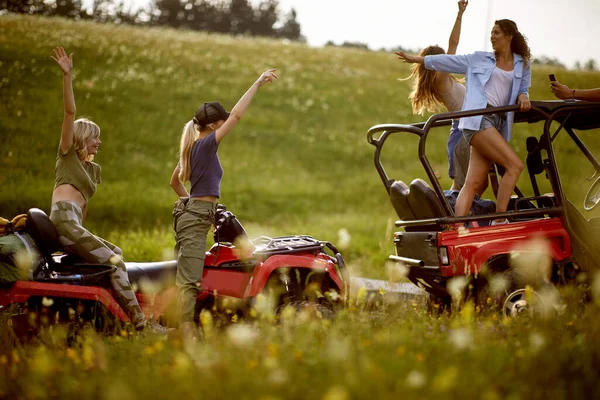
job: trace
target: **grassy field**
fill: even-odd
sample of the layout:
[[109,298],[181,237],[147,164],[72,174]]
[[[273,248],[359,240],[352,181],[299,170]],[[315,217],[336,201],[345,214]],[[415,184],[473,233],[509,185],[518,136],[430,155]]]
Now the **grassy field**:
[[[230,108],[266,67],[278,67],[280,80],[259,92],[241,124],[221,145],[220,156],[225,171],[221,201],[236,213],[253,238],[260,235],[307,234],[336,243],[340,229],[347,229],[352,239],[344,255],[361,274],[381,276],[382,261],[391,250],[391,223],[396,217],[373,165],[373,149],[366,141],[366,131],[374,124],[416,122],[425,118],[412,115],[408,99],[410,82],[397,80],[409,75],[409,69],[392,54],[337,48],[312,49],[304,45],[267,40],[228,37],[164,29],[144,29],[51,19],[7,15],[0,17],[0,137],[0,216],[9,217],[35,206],[49,212],[55,158],[62,118],[62,82],[59,70],[49,57],[53,46],[61,45],[74,54],[74,86],[78,116],[87,116],[101,125],[103,142],[96,160],[103,166],[103,182],[90,204],[86,224],[91,230],[120,245],[129,261],[157,260],[172,248],[171,207],[176,198],[168,183],[177,158],[178,144],[182,127],[203,101],[218,100]],[[416,143],[404,138],[391,139],[382,155],[390,177],[407,181],[425,176],[417,158]],[[449,186],[445,148],[447,128],[437,129],[430,139],[429,156],[445,188]],[[565,71],[554,71],[560,79],[574,86],[600,86],[600,74]],[[547,70],[538,68],[533,71],[532,99],[548,99]],[[538,131],[540,127],[526,126],[515,133],[516,139]],[[517,139],[513,143],[521,154],[524,150]]]
[[[307,234],[337,243],[340,230],[346,230],[352,238],[343,253],[355,276],[386,277],[385,260],[393,250],[391,234],[396,217],[373,165],[373,149],[366,141],[366,131],[374,124],[418,122],[426,117],[412,115],[408,99],[410,82],[397,80],[409,76],[409,69],[392,54],[339,48],[311,48],[299,44],[160,29],[145,29],[43,18],[3,15],[0,24],[0,216],[9,217],[35,206],[49,212],[54,176],[53,171],[62,117],[62,83],[59,71],[49,56],[53,47],[60,44],[75,55],[74,85],[78,116],[88,116],[100,125],[102,144],[96,160],[103,166],[103,182],[90,204],[86,225],[94,232],[123,247],[128,262],[170,258],[173,245],[171,207],[176,198],[168,183],[177,158],[180,129],[203,101],[219,100],[229,109],[265,68],[278,67],[280,80],[260,90],[241,124],[221,145],[219,155],[225,171],[221,199],[240,219],[252,237],[262,235]],[[329,321],[303,313],[274,325],[269,314],[253,322],[215,331],[207,325],[207,341],[188,346],[176,339],[163,341],[150,337],[119,336],[101,339],[89,332],[76,347],[65,348],[63,331],[49,333],[42,346],[9,349],[6,341],[0,341],[0,398],[149,398],[274,399],[429,398],[585,398],[600,394],[599,309],[594,303],[583,309],[575,305],[565,314],[549,319],[508,321],[467,308],[451,317],[432,318],[419,303],[390,304],[384,301],[367,312],[358,296],[349,310]],[[382,155],[390,177],[408,182],[425,175],[418,160],[414,141],[393,137]],[[531,99],[549,99],[547,73],[554,72],[560,81],[576,87],[600,87],[600,74],[539,68],[533,68]],[[563,182],[569,191],[587,190],[589,184],[583,178],[592,174],[565,144],[557,147],[566,174]],[[428,143],[428,155],[445,188],[451,186],[447,174],[446,144],[447,128],[435,130]],[[513,145],[524,159],[524,138],[541,130],[539,124],[517,127]],[[598,155],[600,143],[590,134],[583,139]]]

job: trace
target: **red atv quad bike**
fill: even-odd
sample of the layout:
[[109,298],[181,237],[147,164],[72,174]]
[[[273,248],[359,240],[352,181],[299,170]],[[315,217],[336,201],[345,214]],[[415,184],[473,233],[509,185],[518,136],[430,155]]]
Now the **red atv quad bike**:
[[[329,242],[316,240],[310,236],[260,237],[247,244],[242,251],[233,244],[248,237],[235,215],[220,205],[216,214],[213,232],[215,243],[206,254],[202,283],[202,290],[197,299],[196,322],[202,309],[225,313],[221,318],[231,319],[234,315],[246,317],[258,295],[269,289],[277,296],[275,307],[289,304],[300,305],[307,302],[318,305],[320,310],[331,312],[343,304],[348,291],[349,277],[343,258],[337,248]],[[127,315],[114,299],[109,282],[109,276],[115,266],[83,263],[73,254],[55,253],[61,249],[55,227],[43,211],[35,208],[27,212],[27,230],[39,249],[42,259],[32,272],[32,280],[15,282],[10,288],[0,288],[0,307],[4,318],[9,319],[14,333],[21,338],[35,336],[40,328],[57,323],[66,323],[75,332],[83,326],[91,326],[100,333],[112,333],[130,323]],[[169,315],[175,300],[174,278],[177,264],[176,260],[162,262],[126,263],[128,274],[141,307],[146,315],[168,325],[175,322],[173,315]],[[225,299],[226,306],[221,310],[217,304]],[[145,286],[152,289],[150,293],[141,291]],[[247,257],[240,258],[241,253],[247,253]]]
[[[594,154],[600,153],[600,103],[552,101],[533,101],[530,112],[516,112],[512,147],[527,150],[526,168],[513,195],[507,212],[455,217],[453,207],[456,197],[443,190],[427,155],[427,140],[431,134],[446,136],[452,119],[486,114],[518,111],[518,105],[432,115],[427,122],[408,125],[394,124],[378,125],[371,128],[367,135],[368,143],[375,147],[374,163],[399,219],[395,225],[404,229],[394,234],[395,253],[389,259],[408,266],[408,279],[428,292],[431,306],[446,308],[452,305],[450,282],[453,278],[463,277],[464,287],[462,298],[470,298],[483,305],[491,303],[501,308],[505,317],[541,311],[532,304],[542,304],[541,291],[557,293],[556,286],[568,284],[587,285],[600,266],[600,217],[592,213],[600,201],[600,164]],[[430,185],[421,179],[415,179],[409,184],[389,178],[381,162],[381,153],[386,140],[393,135],[402,142],[402,148],[411,136],[418,144],[418,155]],[[547,269],[534,276],[526,276],[519,263],[538,251],[542,248],[546,261],[537,258],[535,263],[547,263]],[[522,132],[527,126],[529,131],[542,128],[540,136],[528,136]],[[509,224],[490,225],[489,220],[508,218]],[[503,281],[503,287],[492,289],[492,282]],[[537,127],[524,124],[538,123]]]

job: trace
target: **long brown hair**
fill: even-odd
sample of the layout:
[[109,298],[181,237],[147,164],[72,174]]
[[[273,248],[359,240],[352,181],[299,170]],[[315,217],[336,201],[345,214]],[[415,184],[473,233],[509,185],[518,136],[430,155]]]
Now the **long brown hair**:
[[530,64],[531,54],[530,49],[527,43],[527,38],[519,32],[518,28],[515,22],[511,20],[507,19],[495,20],[495,25],[497,25],[505,35],[509,35],[512,36],[511,45],[511,51],[522,56],[524,60],[526,66]]
[[[440,93],[435,82],[437,72],[425,68],[424,64],[415,63],[411,68],[412,72],[408,79],[414,78],[413,89],[409,96],[412,104],[413,112],[419,114],[423,114],[427,111],[432,112],[438,111],[443,103]],[[445,50],[436,45],[431,45],[421,50],[418,56],[423,56],[441,54],[445,54]],[[451,79],[455,79],[451,74]]]

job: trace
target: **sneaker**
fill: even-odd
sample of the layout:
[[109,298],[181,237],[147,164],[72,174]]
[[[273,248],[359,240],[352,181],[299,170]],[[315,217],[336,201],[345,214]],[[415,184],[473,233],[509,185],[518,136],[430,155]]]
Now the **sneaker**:
[[173,330],[173,328],[167,328],[163,326],[157,322],[149,319],[136,326],[136,330],[142,330],[146,332],[153,333],[159,335],[166,336],[169,332]]
[[491,225],[500,225],[507,224],[510,222],[506,219],[502,220],[492,220],[490,224]]

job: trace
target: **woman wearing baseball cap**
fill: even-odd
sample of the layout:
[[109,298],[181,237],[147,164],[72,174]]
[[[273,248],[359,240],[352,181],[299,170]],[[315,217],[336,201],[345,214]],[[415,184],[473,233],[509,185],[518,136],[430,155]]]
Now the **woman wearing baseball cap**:
[[[178,313],[182,335],[187,338],[195,337],[196,333],[193,320],[196,298],[199,292],[203,271],[207,234],[213,221],[220,193],[220,188],[223,172],[217,152],[220,143],[238,123],[260,87],[278,78],[275,73],[276,69],[269,69],[261,75],[240,99],[231,111],[227,112],[219,102],[204,103],[197,110],[193,119],[186,123],[181,137],[179,162],[172,175],[170,185],[180,198],[175,204],[173,212],[176,237],[176,247],[178,260],[176,277]],[[189,180],[191,185],[189,194],[184,185]]]

